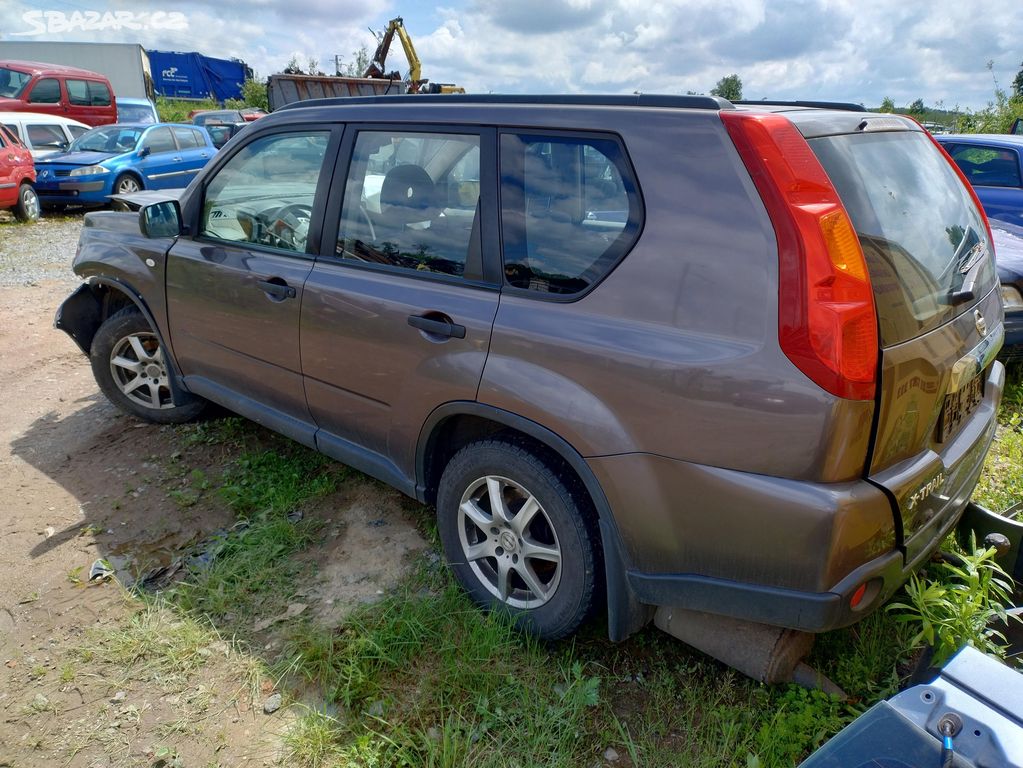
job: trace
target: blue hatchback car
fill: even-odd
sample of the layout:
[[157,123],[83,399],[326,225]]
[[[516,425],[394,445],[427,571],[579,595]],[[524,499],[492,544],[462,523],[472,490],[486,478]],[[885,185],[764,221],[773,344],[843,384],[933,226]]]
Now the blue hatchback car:
[[36,190],[43,206],[53,208],[71,204],[90,205],[108,204],[110,194],[126,194],[140,190],[185,187],[217,151],[205,129],[197,126],[178,124],[136,124],[132,123],[97,127],[83,134],[70,145],[67,151],[46,156],[36,162],[37,177]]
[[1023,152],[1023,136],[992,134],[942,134],[934,137],[945,149],[963,172],[974,188],[988,217],[1019,226],[1023,225],[1023,174],[1021,170],[1021,156]]

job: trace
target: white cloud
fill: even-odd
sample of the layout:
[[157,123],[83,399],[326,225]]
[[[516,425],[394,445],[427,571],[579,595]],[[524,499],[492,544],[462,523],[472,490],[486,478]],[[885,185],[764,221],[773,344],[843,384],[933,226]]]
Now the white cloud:
[[[901,106],[921,97],[926,102],[982,108],[993,96],[993,82],[985,64],[993,59],[998,83],[1008,88],[1020,65],[1019,29],[1023,29],[1023,4],[994,0],[905,0],[897,5],[887,0],[567,0],[448,0],[446,7],[406,2],[367,3],[363,0],[169,0],[169,4],[133,0],[7,0],[0,24],[0,38],[23,29],[22,14],[29,10],[180,11],[187,19],[187,30],[112,31],[55,35],[47,39],[139,42],[150,48],[200,51],[209,55],[242,58],[263,75],[281,69],[294,53],[304,62],[314,58],[329,72],[335,53],[349,60],[353,51],[376,44],[366,27],[382,30],[391,16],[403,13],[423,63],[424,75],[435,81],[459,83],[474,92],[706,92],[724,75],[738,73],[747,97],[853,100],[875,106],[887,95]],[[391,52],[395,69],[407,68],[397,44]]]

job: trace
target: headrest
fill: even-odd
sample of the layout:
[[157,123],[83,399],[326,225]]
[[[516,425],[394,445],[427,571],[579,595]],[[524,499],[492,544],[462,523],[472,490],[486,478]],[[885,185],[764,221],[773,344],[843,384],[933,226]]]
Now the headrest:
[[422,167],[411,164],[403,164],[395,167],[388,171],[382,183],[380,194],[380,207],[382,216],[392,223],[408,223],[428,220],[433,218],[437,211],[435,185],[428,173]]

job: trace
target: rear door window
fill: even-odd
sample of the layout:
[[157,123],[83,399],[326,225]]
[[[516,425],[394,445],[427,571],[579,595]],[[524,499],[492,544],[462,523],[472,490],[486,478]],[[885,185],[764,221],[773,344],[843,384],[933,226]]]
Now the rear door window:
[[504,134],[501,138],[501,191],[505,284],[541,294],[565,296],[582,293],[601,280],[616,265],[634,243],[640,227],[642,213],[639,195],[624,154],[617,141],[609,138],[571,137],[546,135]]
[[950,164],[923,133],[911,131],[854,134],[815,138],[809,142],[830,177],[849,213],[863,249],[874,288],[882,345],[889,346],[904,341],[944,324],[971,306],[970,302],[954,305],[948,300],[952,293],[961,289],[971,269],[976,266],[976,296],[983,296],[994,285],[995,277],[986,227],[969,193]]
[[1013,150],[999,147],[970,145],[954,145],[948,148],[953,159],[968,178],[972,184],[982,186],[1009,187],[1021,187],[1019,159],[1018,153]]
[[466,274],[480,194],[480,136],[473,134],[416,133],[397,131],[363,131],[357,137],[348,176],[335,254],[343,259],[400,268],[422,274],[433,273],[462,277]]
[[105,83],[97,81],[88,81],[90,100],[91,106],[110,106],[112,102],[111,94],[109,88]]
[[46,78],[38,81],[32,88],[29,99],[29,103],[60,103],[61,95],[59,80],[52,78]]
[[191,129],[182,127],[174,127],[173,131],[179,147],[182,149],[193,149],[201,145],[197,141],[197,140]]

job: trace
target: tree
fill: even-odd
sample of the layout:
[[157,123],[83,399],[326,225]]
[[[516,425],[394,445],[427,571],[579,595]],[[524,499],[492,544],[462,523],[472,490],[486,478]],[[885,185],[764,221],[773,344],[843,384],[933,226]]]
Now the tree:
[[336,74],[341,76],[360,77],[365,73],[370,63],[370,54],[365,45],[359,49],[352,52],[353,61],[343,64],[339,62],[336,68]]
[[879,109],[879,112],[886,113],[895,113],[895,106],[893,100],[889,97],[885,96],[883,100]]
[[739,76],[734,73],[720,79],[714,88],[710,90],[711,95],[733,101],[742,100],[742,82]]
[[1023,99],[1023,63],[1021,63],[1020,69],[1013,81],[1011,86],[1013,94],[1013,98],[1019,99]]
[[918,98],[918,99],[911,103],[907,109],[908,113],[916,115],[921,115],[925,112],[926,108],[922,99]]

